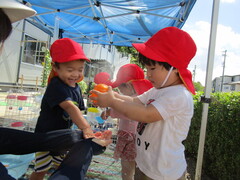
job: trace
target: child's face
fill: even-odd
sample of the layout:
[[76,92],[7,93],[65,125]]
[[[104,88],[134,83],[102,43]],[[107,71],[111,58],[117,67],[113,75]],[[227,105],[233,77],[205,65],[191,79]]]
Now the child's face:
[[72,61],[64,63],[60,63],[58,68],[55,66],[53,66],[54,71],[56,71],[58,75],[58,76],[63,82],[69,86],[74,87],[75,87],[76,84],[75,84],[79,79],[83,77],[84,67],[84,65],[85,61],[81,60],[74,60],[76,61]]
[[167,70],[162,66],[157,63],[154,65],[150,65],[152,66],[145,65],[145,66],[147,70],[147,76],[148,80],[152,83],[154,87],[158,89],[161,88],[173,85],[177,85],[175,84],[181,82],[181,80],[177,74],[176,71],[178,70],[173,70],[170,75],[166,83],[161,87],[165,79],[166,78],[169,71]]
[[119,86],[118,87],[119,91],[124,95],[131,96],[135,94],[135,92],[132,85],[129,83],[124,83]]

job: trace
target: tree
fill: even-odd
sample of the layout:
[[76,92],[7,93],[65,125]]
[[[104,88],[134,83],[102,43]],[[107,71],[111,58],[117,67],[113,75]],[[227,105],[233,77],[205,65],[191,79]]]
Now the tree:
[[118,51],[119,52],[123,53],[124,55],[129,56],[129,55],[131,56],[130,61],[131,64],[136,64],[142,68],[143,70],[144,68],[138,61],[138,53],[136,49],[132,47],[116,46],[116,48]]
[[194,86],[196,91],[204,91],[204,86],[201,86],[203,85],[199,82],[194,82]]

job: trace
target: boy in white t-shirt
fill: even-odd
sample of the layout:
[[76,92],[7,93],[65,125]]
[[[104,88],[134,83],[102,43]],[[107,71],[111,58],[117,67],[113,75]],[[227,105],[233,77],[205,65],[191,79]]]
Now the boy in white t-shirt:
[[128,118],[139,122],[137,132],[136,141],[137,155],[136,159],[137,167],[135,175],[135,179],[174,180],[183,179],[187,168],[187,165],[184,153],[185,148],[182,142],[186,139],[193,114],[193,99],[191,93],[195,95],[195,90],[193,85],[191,72],[187,68],[189,63],[196,53],[196,46],[193,40],[188,33],[175,27],[167,27],[159,31],[150,38],[147,42],[140,44],[133,44],[134,48],[139,52],[139,62],[143,64],[147,70],[147,76],[154,87],[143,94],[136,97],[131,97],[117,94],[112,91],[110,86],[108,93],[103,93],[92,91],[99,96],[91,99],[97,100],[97,104],[101,107],[111,107]]

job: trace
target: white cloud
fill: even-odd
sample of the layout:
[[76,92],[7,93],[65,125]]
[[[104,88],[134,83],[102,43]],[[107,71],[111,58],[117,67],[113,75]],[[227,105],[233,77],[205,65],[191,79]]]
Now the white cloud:
[[[227,49],[227,53],[225,67],[225,75],[233,75],[240,74],[240,34],[234,32],[232,28],[219,24],[217,30],[217,37],[216,42],[214,62],[213,75],[212,80],[216,77],[222,76],[223,68],[223,62],[224,60],[223,51]],[[198,50],[196,55],[192,61],[189,66],[189,70],[193,71],[194,67],[196,66],[196,72],[195,81],[200,81],[205,86],[206,71],[207,67],[208,49],[209,45],[210,29],[210,23],[203,21],[199,21],[194,24],[189,24],[182,29],[187,31],[192,37],[196,43]]]
[[222,3],[235,3],[237,1],[235,0],[221,0]]

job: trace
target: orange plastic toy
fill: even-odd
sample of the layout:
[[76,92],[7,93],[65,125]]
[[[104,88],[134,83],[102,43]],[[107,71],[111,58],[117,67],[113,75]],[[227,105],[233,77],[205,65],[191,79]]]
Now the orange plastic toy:
[[[94,90],[101,92],[107,92],[108,90],[108,86],[104,84],[97,84],[96,86],[95,84]],[[89,96],[92,97],[97,97],[97,95],[93,93]],[[98,101],[94,100],[93,102],[95,103]]]

